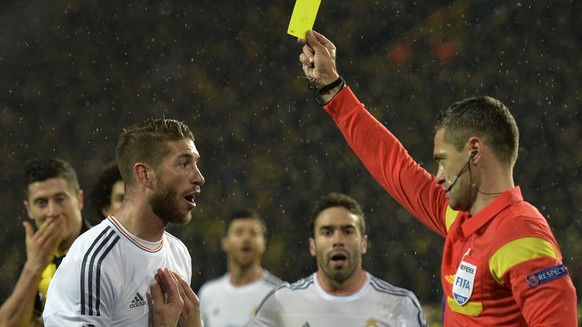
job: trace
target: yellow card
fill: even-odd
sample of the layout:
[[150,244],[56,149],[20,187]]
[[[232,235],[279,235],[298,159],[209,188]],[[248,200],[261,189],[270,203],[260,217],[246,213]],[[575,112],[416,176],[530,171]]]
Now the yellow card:
[[306,31],[313,29],[314,24],[315,20],[321,1],[322,0],[296,0],[294,8],[290,21],[287,33],[302,39],[306,39]]

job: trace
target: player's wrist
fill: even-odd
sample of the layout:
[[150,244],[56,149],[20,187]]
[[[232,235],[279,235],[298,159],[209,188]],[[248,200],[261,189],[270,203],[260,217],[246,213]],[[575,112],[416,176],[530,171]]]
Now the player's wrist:
[[48,264],[44,264],[37,262],[26,261],[24,265],[21,272],[21,275],[28,277],[26,278],[35,279],[40,279],[44,270]]

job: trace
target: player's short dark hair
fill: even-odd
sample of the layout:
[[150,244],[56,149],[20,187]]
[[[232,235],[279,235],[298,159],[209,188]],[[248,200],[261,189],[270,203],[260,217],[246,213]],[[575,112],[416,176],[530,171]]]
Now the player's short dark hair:
[[70,164],[64,160],[59,158],[35,158],[26,162],[24,168],[24,188],[25,196],[28,197],[28,188],[30,184],[45,181],[52,178],[64,178],[71,189],[76,193],[80,191],[80,187],[76,172]]
[[103,216],[102,209],[111,203],[111,194],[113,186],[119,181],[123,181],[116,160],[112,160],[104,166],[102,168],[93,183],[90,192],[90,202],[93,209],[98,218]]
[[238,209],[234,211],[228,218],[226,222],[225,235],[227,234],[232,222],[238,219],[253,219],[258,221],[261,227],[264,236],[267,232],[266,223],[257,211],[253,209],[247,208],[241,208],[243,209]]
[[351,213],[359,218],[358,228],[361,235],[366,235],[366,226],[364,213],[360,204],[353,198],[345,194],[333,192],[323,196],[316,204],[309,223],[309,230],[311,238],[315,237],[315,223],[322,211],[332,207],[342,207],[347,209]]
[[117,163],[126,188],[126,193],[130,191],[134,183],[133,178],[133,167],[136,162],[144,162],[157,169],[165,157],[170,151],[168,143],[186,138],[190,139],[194,142],[194,137],[187,125],[182,122],[173,119],[159,118],[150,118],[123,129],[120,135],[116,149]]

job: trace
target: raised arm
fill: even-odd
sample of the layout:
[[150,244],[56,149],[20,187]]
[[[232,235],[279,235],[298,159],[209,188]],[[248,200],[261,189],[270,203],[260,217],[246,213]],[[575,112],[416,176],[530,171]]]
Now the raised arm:
[[[352,149],[378,183],[398,202],[425,225],[442,236],[446,236],[445,213],[447,203],[442,187],[437,187],[434,177],[413,160],[397,138],[391,132],[369,113],[345,84],[342,83],[326,92],[320,92],[320,104],[324,105],[324,109],[330,114]],[[324,36],[314,31],[307,31],[306,40],[299,40],[303,47],[299,59],[306,77],[320,90],[338,79],[339,75],[336,66],[336,46]]]

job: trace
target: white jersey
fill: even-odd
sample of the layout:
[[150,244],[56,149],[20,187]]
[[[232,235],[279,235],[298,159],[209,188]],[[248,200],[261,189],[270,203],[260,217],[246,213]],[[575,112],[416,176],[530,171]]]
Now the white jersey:
[[323,290],[317,279],[317,273],[289,285],[285,283],[267,297],[258,310],[256,316],[245,326],[298,327],[336,327],[340,326],[361,327],[392,327],[427,326],[421,307],[415,295],[410,291],[394,286],[367,273],[364,285],[355,293],[343,296],[334,295]]
[[205,327],[240,327],[253,317],[258,307],[265,296],[283,282],[266,270],[262,278],[248,285],[238,287],[231,284],[230,280],[230,274],[226,274],[221,277],[206,283],[201,287],[198,294],[200,300],[202,317]]
[[189,283],[191,279],[191,258],[185,244],[165,231],[161,242],[149,242],[138,238],[125,229],[114,217],[111,216],[78,237],[63,260],[49,286],[47,300],[43,315],[44,324],[48,327],[77,326],[89,327],[94,326],[109,327],[122,326],[126,327],[135,326],[143,327],[152,325],[148,318],[149,310],[147,295],[150,285],[155,282],[154,275],[158,268],[168,268],[176,273]]

